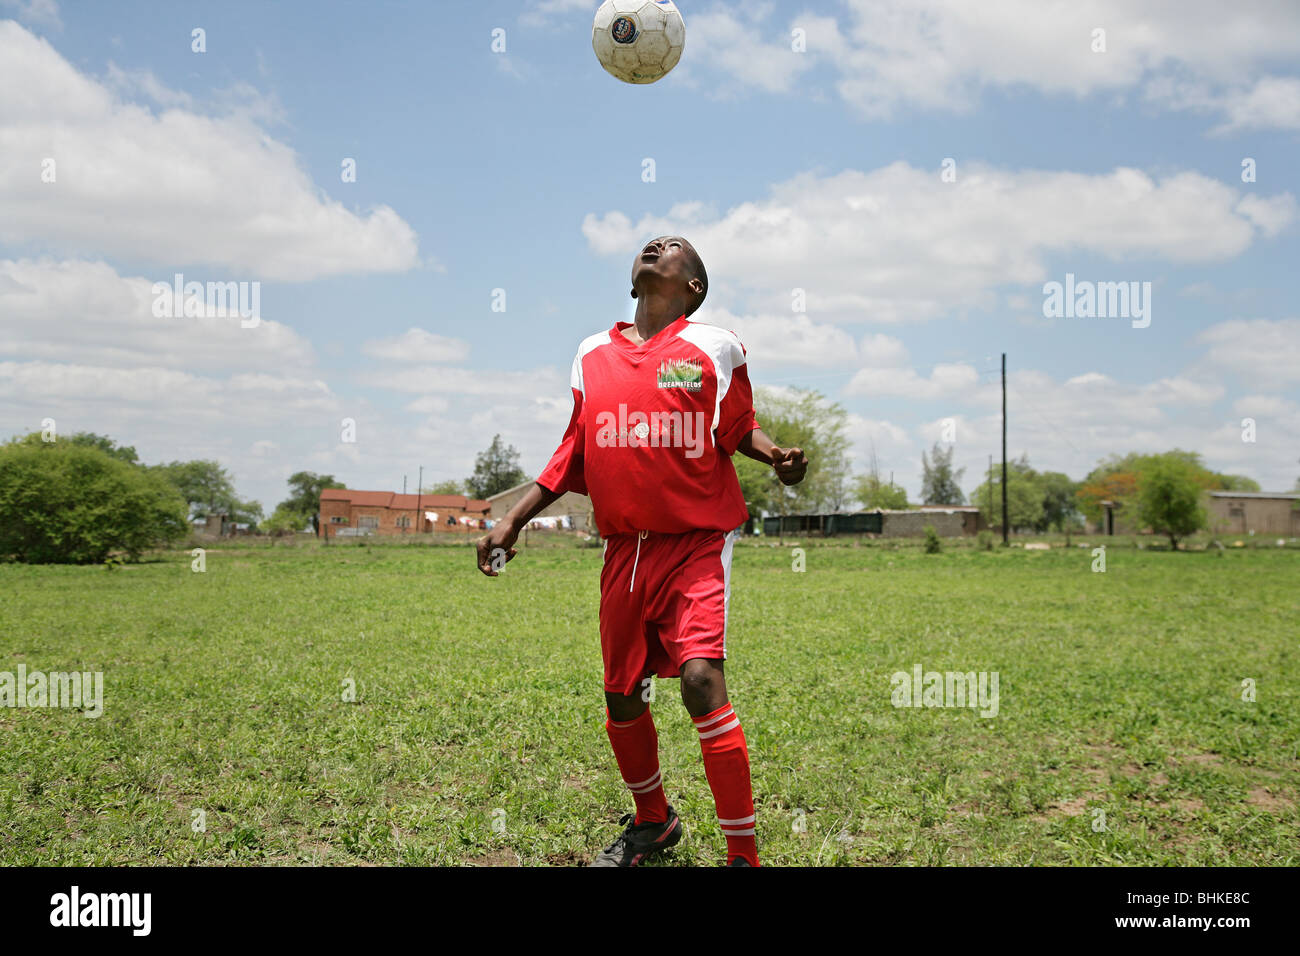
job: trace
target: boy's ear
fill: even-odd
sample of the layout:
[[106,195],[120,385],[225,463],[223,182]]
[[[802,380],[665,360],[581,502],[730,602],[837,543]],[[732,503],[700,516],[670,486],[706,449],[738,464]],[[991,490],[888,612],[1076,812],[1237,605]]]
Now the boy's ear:
[[688,288],[698,297],[703,291],[703,284],[698,277],[694,277],[688,281]]

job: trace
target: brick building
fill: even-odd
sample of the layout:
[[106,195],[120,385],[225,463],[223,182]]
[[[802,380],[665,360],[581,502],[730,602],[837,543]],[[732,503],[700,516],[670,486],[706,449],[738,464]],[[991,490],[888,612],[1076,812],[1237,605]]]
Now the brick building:
[[[589,497],[573,492],[567,492],[537,515],[538,519],[567,519],[567,526],[575,530],[584,531],[594,531],[595,526],[592,513],[592,506]],[[504,517],[510,510],[534,484],[534,480],[529,480],[491,496],[487,499],[491,507],[491,518],[498,519]]]
[[460,495],[421,495],[347,489],[327,489],[322,491],[320,505],[320,526],[323,535],[343,537],[371,535],[394,536],[424,532],[477,532],[490,511],[489,502]]

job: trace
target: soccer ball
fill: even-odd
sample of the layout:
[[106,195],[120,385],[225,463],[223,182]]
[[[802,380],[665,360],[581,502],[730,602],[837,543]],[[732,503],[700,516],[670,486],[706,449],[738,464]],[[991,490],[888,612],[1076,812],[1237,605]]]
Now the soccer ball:
[[685,40],[684,22],[672,0],[605,0],[596,13],[593,25],[592,45],[598,59],[606,71],[624,82],[647,85],[660,79],[675,67],[681,57]]

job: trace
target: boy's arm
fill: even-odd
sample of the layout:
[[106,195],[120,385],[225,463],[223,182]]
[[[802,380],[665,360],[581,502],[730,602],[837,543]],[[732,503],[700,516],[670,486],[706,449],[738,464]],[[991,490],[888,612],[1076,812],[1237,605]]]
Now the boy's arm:
[[497,576],[501,566],[513,558],[517,553],[513,546],[521,529],[539,513],[560,498],[560,494],[552,491],[535,482],[524,495],[488,533],[477,542],[478,569],[487,576]]
[[744,434],[737,446],[738,451],[755,460],[772,466],[778,478],[787,486],[796,484],[804,478],[809,462],[802,450],[797,447],[783,448],[778,446],[758,427]]

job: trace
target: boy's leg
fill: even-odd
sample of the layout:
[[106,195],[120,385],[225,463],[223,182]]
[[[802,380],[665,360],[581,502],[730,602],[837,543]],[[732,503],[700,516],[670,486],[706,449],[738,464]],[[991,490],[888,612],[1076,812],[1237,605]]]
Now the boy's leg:
[[727,864],[740,857],[753,866],[760,866],[756,848],[755,819],[747,745],[740,722],[728,700],[722,660],[695,658],[684,663],[681,668],[681,686],[683,702],[691,715],[699,735],[705,770],[714,797],[718,819],[727,841]]
[[607,715],[606,729],[623,779],[634,799],[637,811],[634,823],[664,823],[668,817],[668,809],[659,768],[657,733],[647,704],[639,694],[625,695],[606,691]]

